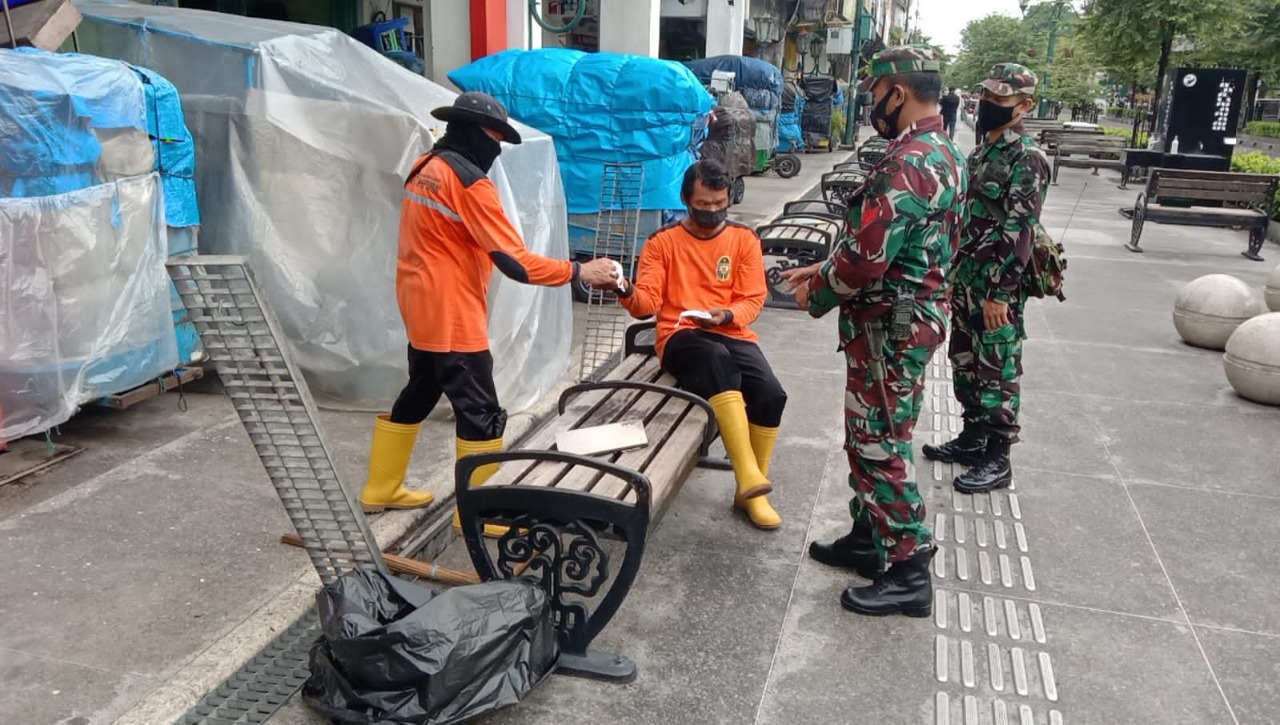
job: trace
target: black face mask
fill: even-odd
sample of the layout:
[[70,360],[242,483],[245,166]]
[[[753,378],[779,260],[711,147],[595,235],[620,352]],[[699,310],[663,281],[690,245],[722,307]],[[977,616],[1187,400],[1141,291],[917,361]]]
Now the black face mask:
[[1014,118],[1016,107],[1005,107],[984,100],[979,102],[977,117],[977,127],[983,131],[993,131],[1001,129],[1011,124]]
[[890,97],[894,94],[891,88],[872,109],[869,116],[870,123],[880,136],[888,140],[894,140],[900,135],[899,118],[905,104],[905,100],[891,113],[886,113]]
[[689,208],[689,217],[700,227],[707,229],[716,229],[727,220],[728,212],[728,207],[716,210],[700,209]]
[[482,128],[476,124],[450,122],[447,126],[445,135],[438,140],[433,148],[440,151],[449,150],[458,153],[477,166],[487,174],[501,151],[501,143],[494,139]]

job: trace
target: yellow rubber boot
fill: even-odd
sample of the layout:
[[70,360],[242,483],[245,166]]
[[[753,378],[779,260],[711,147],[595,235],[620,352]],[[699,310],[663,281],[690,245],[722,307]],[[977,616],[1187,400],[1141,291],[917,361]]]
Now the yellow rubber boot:
[[[460,460],[463,456],[501,451],[503,446],[503,439],[499,438],[487,441],[470,441],[458,438],[456,442],[456,455]],[[468,485],[475,487],[482,485],[497,472],[499,466],[495,463],[476,468],[472,474]],[[483,532],[486,537],[497,538],[506,533],[509,527],[487,524]],[[461,526],[459,514],[455,507],[453,518],[453,526],[456,531],[461,532]]]
[[732,465],[737,485],[735,497],[745,500],[768,494],[772,488],[766,476],[761,472],[750,441],[745,403],[740,391],[733,390],[714,395],[709,401],[713,408],[721,436]]
[[[752,524],[761,529],[772,530],[781,526],[781,518],[764,495],[745,500],[735,496],[734,507],[746,512]],[[778,435],[778,429],[749,424],[749,437],[758,467],[762,474],[767,477],[769,472],[773,451]]]
[[376,513],[389,509],[409,509],[427,506],[433,501],[433,494],[425,491],[412,491],[404,487],[404,480],[420,426],[391,423],[389,415],[377,416],[369,457],[368,477],[359,500],[365,513]]

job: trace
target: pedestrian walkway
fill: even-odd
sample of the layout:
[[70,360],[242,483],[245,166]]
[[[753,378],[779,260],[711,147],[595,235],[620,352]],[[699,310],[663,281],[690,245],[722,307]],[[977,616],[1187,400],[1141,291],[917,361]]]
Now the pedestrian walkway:
[[[1129,225],[1117,212],[1136,192],[1119,192],[1116,175],[1066,169],[1049,199],[1045,225],[1066,245],[1071,261],[1067,303],[1033,301],[1028,311],[1023,443],[1015,447],[1015,488],[972,498],[951,492],[952,467],[923,461],[917,472],[941,550],[934,563],[936,603],[932,619],[864,618],[842,611],[837,595],[855,579],[807,559],[807,541],[831,539],[847,530],[849,489],[840,425],[842,371],[833,319],[815,322],[796,312],[767,310],[757,326],[763,347],[791,396],[775,459],[777,507],[786,523],[773,534],[757,531],[730,510],[731,480],[721,472],[695,471],[654,537],[632,594],[597,643],[635,658],[640,679],[625,687],[555,676],[523,703],[485,723],[710,723],[811,724],[886,723],[1055,725],[1059,723],[1209,724],[1274,722],[1280,699],[1280,560],[1267,536],[1280,516],[1280,411],[1237,399],[1224,378],[1219,354],[1181,344],[1169,318],[1178,286],[1211,271],[1235,274],[1260,287],[1269,268],[1239,257],[1240,233],[1154,225],[1145,256],[1124,250]],[[933,363],[915,446],[950,438],[960,427],[943,355]],[[296,704],[274,718],[275,723],[320,723]]]

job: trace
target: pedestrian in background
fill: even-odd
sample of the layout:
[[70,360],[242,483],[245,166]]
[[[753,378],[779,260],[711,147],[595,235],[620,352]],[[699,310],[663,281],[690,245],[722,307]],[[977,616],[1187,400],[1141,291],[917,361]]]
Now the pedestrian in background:
[[958,88],[951,88],[950,92],[941,99],[939,105],[944,124],[945,131],[950,139],[954,139],[958,115],[961,104],[961,99],[959,95]]

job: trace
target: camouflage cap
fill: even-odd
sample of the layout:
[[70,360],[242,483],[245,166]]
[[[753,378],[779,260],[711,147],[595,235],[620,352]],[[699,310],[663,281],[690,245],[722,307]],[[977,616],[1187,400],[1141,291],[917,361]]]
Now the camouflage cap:
[[936,50],[927,46],[894,46],[875,53],[865,71],[865,76],[858,86],[859,93],[869,91],[878,78],[902,73],[919,72],[941,73],[940,58]]
[[1019,94],[1034,95],[1036,90],[1038,79],[1035,73],[1025,66],[1015,63],[1001,63],[992,67],[986,80],[979,84],[981,89],[1003,97]]

